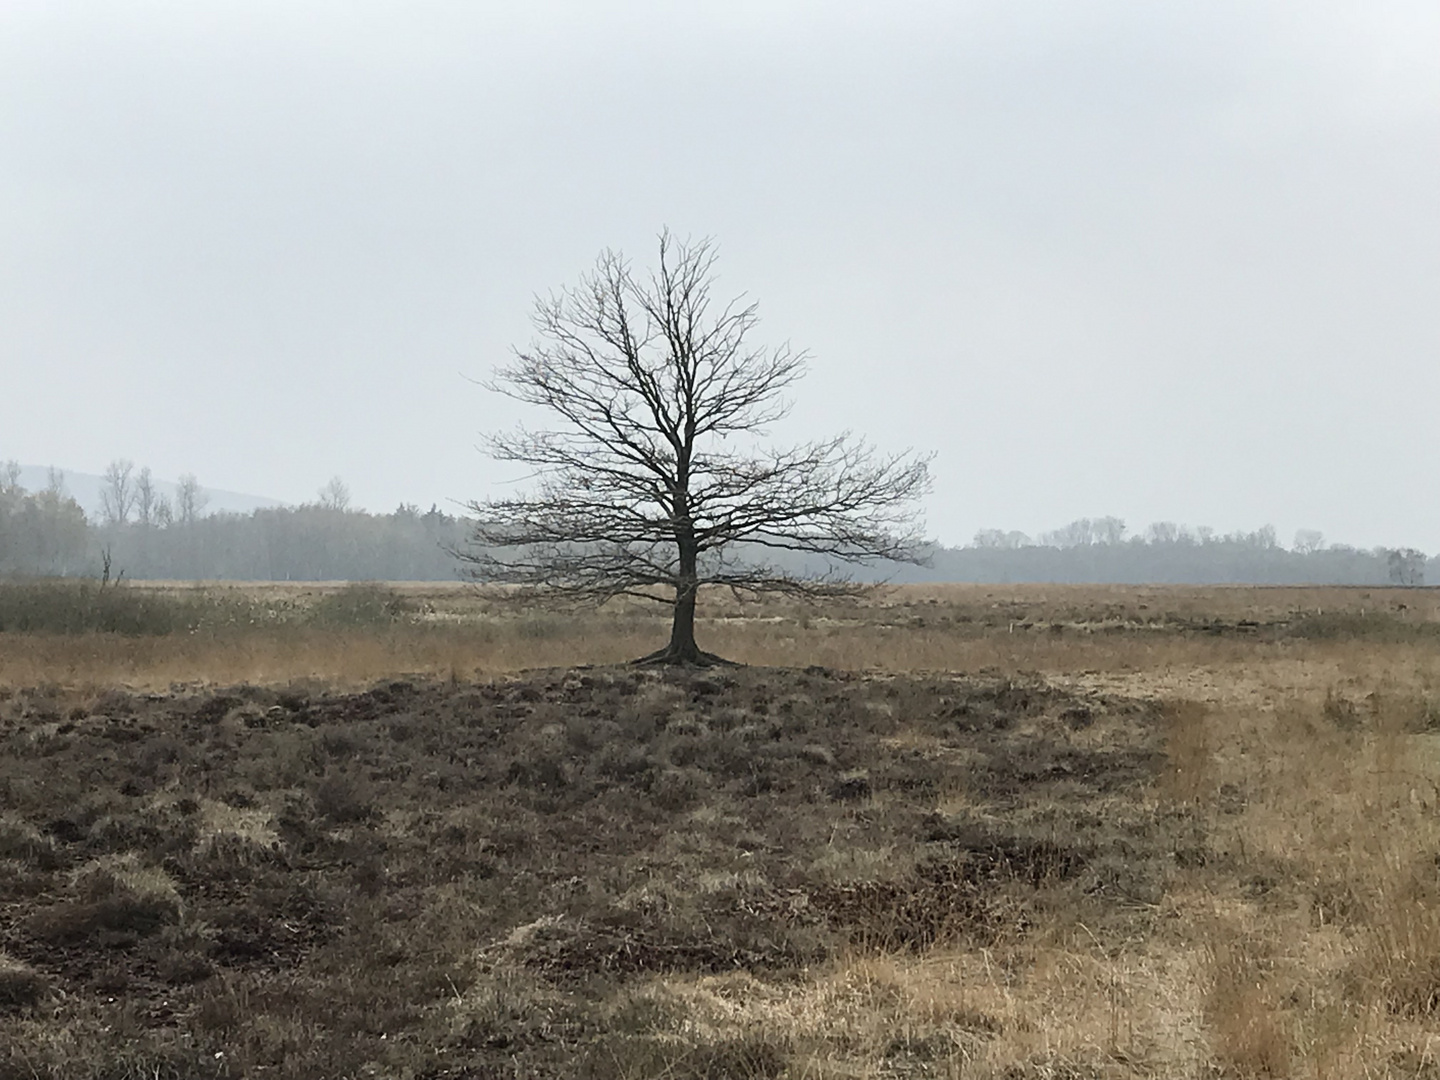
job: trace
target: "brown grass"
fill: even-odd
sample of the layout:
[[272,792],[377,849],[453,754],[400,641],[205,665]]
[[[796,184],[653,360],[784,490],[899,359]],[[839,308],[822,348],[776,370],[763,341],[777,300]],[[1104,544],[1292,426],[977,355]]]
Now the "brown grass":
[[[704,646],[767,669],[669,678],[617,668],[544,671],[579,662],[604,665],[649,651],[665,628],[636,607],[563,618],[515,610],[479,593],[406,588],[424,616],[381,628],[289,626],[164,638],[6,636],[0,648],[0,1014],[0,1076],[317,1075],[671,1077],[1119,1077],[1440,1077],[1440,660],[1437,594],[1417,590],[926,588],[818,609],[712,603]],[[257,591],[292,605],[314,602],[313,588]]]
[[[1215,669],[1294,659],[1299,645],[1312,660],[1333,666],[1382,653],[1392,662],[1414,653],[1429,654],[1440,640],[1440,595],[1421,589],[1170,588],[949,585],[892,587],[864,598],[817,607],[789,601],[741,602],[721,593],[706,597],[699,631],[705,647],[747,664],[891,671],[976,670],[1038,671],[1072,677],[1088,672],[1186,678]],[[650,652],[666,635],[663,609],[635,601],[570,612],[535,611],[465,585],[389,585],[414,616],[386,626],[274,621],[332,602],[351,587],[336,585],[138,585],[129,587],[253,608],[259,616],[253,623],[169,636],[0,634],[0,688],[48,684],[164,690],[174,683],[274,684],[317,678],[340,686],[362,686],[388,674],[416,674],[465,679],[552,666],[619,663]]]
[[43,1001],[50,991],[48,981],[28,965],[0,952],[0,1017],[34,1007]]

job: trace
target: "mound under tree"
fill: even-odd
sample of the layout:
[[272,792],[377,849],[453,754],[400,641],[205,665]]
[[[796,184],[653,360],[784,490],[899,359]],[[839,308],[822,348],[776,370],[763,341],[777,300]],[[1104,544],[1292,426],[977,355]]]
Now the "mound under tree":
[[748,342],[757,322],[756,305],[739,298],[721,304],[713,299],[715,253],[711,241],[681,242],[666,232],[659,237],[659,269],[639,277],[619,253],[605,251],[579,284],[537,301],[533,318],[537,339],[497,373],[489,388],[548,411],[554,427],[536,430],[524,427],[488,439],[494,458],[527,466],[537,485],[530,493],[470,504],[478,520],[471,548],[459,553],[477,580],[530,586],[553,598],[600,601],[627,595],[657,600],[673,607],[671,641],[643,661],[673,664],[719,663],[695,643],[696,602],[701,586],[718,585],[744,592],[826,597],[858,588],[842,572],[803,573],[776,564],[781,552],[816,557],[829,567],[886,561],[919,562],[924,548],[916,506],[929,485],[927,459],[909,452],[880,455],[849,434],[787,447],[772,446],[763,436],[791,407],[784,392],[805,373],[806,355],[785,345],[767,350]]

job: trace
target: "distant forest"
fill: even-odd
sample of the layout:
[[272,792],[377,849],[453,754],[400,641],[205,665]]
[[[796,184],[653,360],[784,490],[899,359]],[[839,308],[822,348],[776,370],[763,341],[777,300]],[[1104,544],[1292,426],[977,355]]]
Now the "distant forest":
[[457,579],[457,561],[448,550],[466,542],[469,523],[432,506],[427,512],[406,504],[387,515],[354,510],[344,483],[333,479],[312,502],[301,506],[257,509],[247,514],[206,512],[204,491],[193,476],[182,477],[173,500],[159,495],[147,472],[110,466],[100,512],[93,521],[64,490],[63,476],[54,472],[45,490],[28,492],[16,483],[17,468],[0,464],[0,575],[82,577],[109,574],[135,580],[263,580],[428,581]]
[[[182,478],[173,499],[158,495],[147,470],[135,471],[122,461],[107,471],[102,511],[92,520],[65,490],[63,475],[53,472],[45,489],[30,492],[18,483],[18,467],[0,463],[0,576],[96,577],[104,574],[150,580],[443,581],[460,577],[460,565],[450,552],[467,544],[472,524],[465,517],[403,504],[388,515],[353,509],[344,483],[333,479],[310,504],[255,510],[249,514],[206,513],[204,493],[193,476]],[[1123,521],[1109,517],[1079,520],[1039,536],[983,529],[968,546],[935,548],[928,566],[875,567],[864,576],[898,582],[1423,585],[1428,580],[1440,583],[1440,561],[1411,548],[1362,549],[1325,542],[1321,534],[1302,530],[1286,548],[1270,527],[1222,536],[1209,529],[1159,522],[1132,536]]]
[[992,530],[981,531],[965,548],[939,548],[920,578],[897,575],[896,580],[1014,583],[1030,582],[1144,584],[1251,584],[1424,585],[1427,579],[1440,582],[1440,561],[1412,548],[1360,549],[1342,544],[1326,544],[1318,532],[1302,529],[1288,549],[1279,542],[1273,527],[1221,535],[1205,527],[1187,527],[1165,522],[1152,525],[1141,534],[1128,536],[1123,522],[1116,518],[1083,519],[1035,538]]

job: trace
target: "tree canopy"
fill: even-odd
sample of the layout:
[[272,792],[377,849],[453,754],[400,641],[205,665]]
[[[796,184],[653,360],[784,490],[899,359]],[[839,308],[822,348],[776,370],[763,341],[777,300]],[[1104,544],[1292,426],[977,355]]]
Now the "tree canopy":
[[[928,459],[909,451],[881,455],[849,433],[784,447],[767,442],[767,429],[790,410],[785,393],[806,372],[807,355],[786,345],[768,348],[751,343],[758,307],[743,297],[721,302],[714,297],[715,248],[710,241],[685,242],[665,232],[660,235],[658,268],[642,277],[621,254],[606,250],[579,283],[535,302],[536,340],[496,373],[490,388],[548,412],[552,425],[491,435],[488,450],[500,460],[530,468],[536,486],[526,494],[471,503],[478,523],[465,557],[478,580],[534,586],[556,596],[604,601],[624,594],[659,600],[674,607],[671,642],[646,660],[677,663],[715,662],[694,641],[697,592],[706,585],[816,597],[856,588],[835,566],[891,561],[919,562],[925,553],[917,502],[929,488]],[[829,569],[811,574],[783,568],[774,556],[782,551],[820,556]]]

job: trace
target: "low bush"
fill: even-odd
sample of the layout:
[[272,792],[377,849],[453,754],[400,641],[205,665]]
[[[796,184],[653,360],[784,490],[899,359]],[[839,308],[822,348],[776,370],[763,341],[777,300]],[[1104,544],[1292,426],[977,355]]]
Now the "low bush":
[[51,942],[77,944],[95,940],[108,944],[125,944],[179,921],[181,905],[177,888],[163,870],[145,865],[133,854],[98,859],[82,869],[75,877],[75,898],[36,912],[28,924],[30,932],[39,939]]
[[0,632],[71,634],[111,633],[129,636],[159,636],[196,629],[205,618],[207,604],[202,598],[188,599],[120,585],[108,585],[93,581],[65,580],[41,580],[18,582],[0,582]]
[[0,952],[0,1015],[16,1012],[39,1003],[51,990],[47,979],[28,965]]
[[1340,610],[1331,612],[1301,616],[1289,625],[1286,636],[1311,641],[1346,641],[1359,639],[1387,643],[1433,641],[1440,633],[1440,623],[1408,621],[1386,611]]
[[0,859],[11,860],[23,866],[46,871],[55,869],[60,861],[54,840],[44,835],[27,822],[16,818],[0,817]]
[[329,627],[373,627],[408,621],[416,615],[416,605],[396,590],[377,583],[354,583],[320,597],[309,610],[308,622]]

